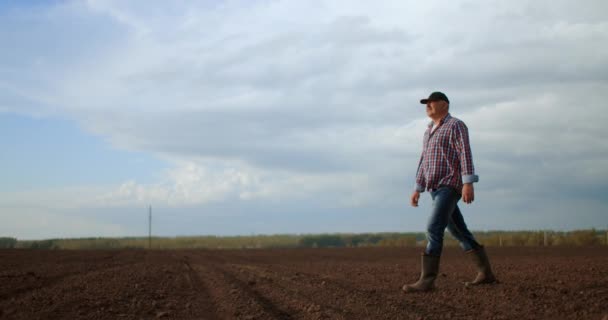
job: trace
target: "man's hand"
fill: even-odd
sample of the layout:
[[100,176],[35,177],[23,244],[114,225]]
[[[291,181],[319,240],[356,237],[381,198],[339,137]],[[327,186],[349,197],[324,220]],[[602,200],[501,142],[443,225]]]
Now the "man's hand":
[[472,183],[466,183],[463,185],[462,192],[462,197],[464,202],[468,204],[472,203],[474,200],[474,188]]
[[420,192],[416,191],[415,190],[411,196],[410,201],[411,199],[411,205],[414,207],[418,207],[418,203],[420,196]]

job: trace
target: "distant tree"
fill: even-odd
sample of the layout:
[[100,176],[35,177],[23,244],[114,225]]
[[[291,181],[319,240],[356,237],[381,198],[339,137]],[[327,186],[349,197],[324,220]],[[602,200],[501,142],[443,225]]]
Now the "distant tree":
[[575,245],[580,246],[585,246],[600,245],[600,239],[597,235],[595,229],[590,230],[583,230],[571,231],[570,236]]
[[299,240],[299,245],[302,247],[318,247],[322,248],[325,247],[343,247],[347,245],[340,235],[335,235],[327,234],[325,235],[315,235],[305,236]]
[[316,240],[317,240],[315,236],[305,236],[300,239],[299,243],[298,243],[300,247],[307,247],[309,248],[316,247]]
[[338,235],[321,235],[318,242],[319,247],[344,247],[345,243],[343,239]]
[[16,238],[8,237],[0,237],[0,249],[14,248],[15,247],[17,243],[17,239]]
[[54,240],[41,240],[37,241],[32,241],[29,247],[31,249],[58,249],[58,247],[55,243]]

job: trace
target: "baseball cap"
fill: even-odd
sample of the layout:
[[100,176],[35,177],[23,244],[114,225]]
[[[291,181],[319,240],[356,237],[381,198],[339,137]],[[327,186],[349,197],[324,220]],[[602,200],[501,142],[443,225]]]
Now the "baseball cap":
[[432,101],[440,101],[442,100],[447,102],[448,104],[449,102],[448,98],[444,93],[440,92],[432,92],[427,99],[421,99],[420,102],[422,104],[427,104],[427,102]]

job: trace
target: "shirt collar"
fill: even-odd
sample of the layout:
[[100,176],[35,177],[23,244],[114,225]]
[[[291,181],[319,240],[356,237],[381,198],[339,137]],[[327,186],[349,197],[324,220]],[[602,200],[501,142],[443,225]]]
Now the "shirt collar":
[[[447,113],[441,120],[439,124],[439,125],[443,124],[443,123],[451,118],[451,117],[450,113]],[[428,126],[430,128],[432,128],[434,124],[434,121],[431,121]]]

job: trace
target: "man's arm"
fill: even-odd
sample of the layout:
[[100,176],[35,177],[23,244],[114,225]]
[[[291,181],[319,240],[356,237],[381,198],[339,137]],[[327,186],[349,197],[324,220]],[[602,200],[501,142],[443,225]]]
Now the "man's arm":
[[471,150],[469,140],[468,129],[462,121],[458,121],[454,132],[454,144],[456,147],[461,169],[462,180],[464,184],[462,192],[463,200],[466,203],[470,203],[474,201],[474,192],[473,183],[479,181],[479,177],[475,174]]
[[420,195],[420,193],[425,191],[426,185],[426,181],[424,175],[424,171],[422,165],[423,160],[424,156],[424,152],[423,152],[420,158],[420,159],[416,175],[416,179],[415,189],[410,198],[410,202],[413,207],[417,207]]
[[415,191],[422,192],[424,192],[426,187],[426,181],[424,175],[424,170],[422,166],[423,159],[424,157],[424,153],[423,153],[420,158],[418,167],[416,175],[416,178]]

